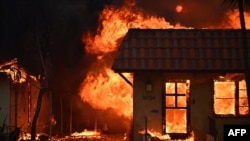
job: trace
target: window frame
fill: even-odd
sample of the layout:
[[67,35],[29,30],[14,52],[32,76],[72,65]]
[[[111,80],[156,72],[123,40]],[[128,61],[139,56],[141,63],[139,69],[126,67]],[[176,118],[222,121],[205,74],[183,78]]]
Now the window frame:
[[[170,135],[171,139],[183,138],[184,139],[188,137],[191,133],[190,128],[189,128],[191,123],[190,122],[190,108],[189,99],[190,83],[190,79],[189,81],[188,92],[185,93],[187,94],[182,93],[178,93],[178,83],[183,83],[187,84],[188,83],[187,80],[172,80],[170,81],[166,81],[164,82],[163,101],[163,134],[167,134]],[[166,117],[166,113],[167,109],[185,110],[186,114],[186,133],[170,132],[166,132],[166,121],[167,123]],[[167,93],[166,88],[166,83],[174,83],[174,93]],[[166,103],[167,97],[174,97],[174,105],[169,106],[168,107]],[[186,101],[185,106],[178,105],[178,101],[180,97],[185,97],[186,99]]]
[[[230,118],[245,117],[249,117],[250,115],[249,104],[248,102],[248,106],[240,106],[239,103],[240,105],[239,99],[240,101],[240,96],[239,91],[242,90],[247,91],[247,88],[243,89],[240,89],[239,86],[239,82],[241,81],[245,81],[243,80],[214,80],[213,86],[213,90],[214,90],[213,96],[215,96],[215,81],[221,82],[225,82],[229,81],[234,82],[235,87],[234,98],[231,99],[234,99],[234,107],[235,113],[233,114],[227,113],[229,114],[217,114],[215,111],[215,98],[213,98],[213,113],[214,117],[226,117]],[[242,114],[238,113],[240,112],[239,108],[241,107],[248,107],[248,113],[246,114]],[[248,100],[246,96],[245,98]],[[224,99],[223,98],[220,98],[220,99]],[[226,99],[228,98],[224,98],[225,99]]]

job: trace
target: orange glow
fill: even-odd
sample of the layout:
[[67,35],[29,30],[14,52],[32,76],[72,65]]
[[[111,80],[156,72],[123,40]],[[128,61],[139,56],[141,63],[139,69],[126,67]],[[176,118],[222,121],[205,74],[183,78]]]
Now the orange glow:
[[[85,79],[82,83],[79,89],[79,94],[84,102],[88,102],[93,108],[105,110],[110,108],[114,110],[117,115],[126,117],[130,119],[132,118],[132,94],[133,88],[125,82],[119,75],[111,70],[111,65],[112,65],[114,56],[111,54],[118,50],[119,45],[121,44],[122,40],[130,28],[140,28],[144,29],[148,28],[152,29],[156,28],[160,28],[164,29],[169,28],[182,28],[182,25],[172,25],[163,18],[151,15],[145,15],[141,9],[135,8],[134,3],[130,1],[126,3],[121,7],[106,6],[99,16],[99,26],[96,34],[88,33],[83,36],[82,40],[85,44],[85,49],[86,53],[96,56],[97,60],[91,67]],[[166,131],[182,132],[186,132],[186,116],[186,111],[181,109],[180,111],[174,110],[165,111],[172,113],[175,117],[179,118],[180,124],[170,116],[166,116],[166,120],[173,121],[173,123],[167,123]],[[239,19],[235,19],[234,14],[238,15],[238,12],[232,11],[233,12],[228,12],[226,16],[230,19],[223,27],[235,28],[239,28]],[[184,99],[181,97],[177,104],[179,106],[186,106],[186,99],[190,95],[186,95]],[[167,99],[166,105],[170,105],[175,106],[174,99]],[[133,82],[133,78],[132,74],[123,74],[132,82]],[[182,12],[183,8],[180,4],[176,8],[176,12]],[[247,27],[249,28],[250,23],[246,21]],[[217,109],[218,113],[222,113],[221,109]],[[229,106],[230,113],[232,109]],[[245,16],[249,17],[249,13]],[[172,91],[170,87],[169,91]],[[183,125],[180,128],[179,125]]]
[[190,81],[188,80],[185,82],[169,82],[165,83],[166,100],[165,121],[166,123],[165,128],[166,126],[165,131],[167,133],[187,133],[187,100],[189,97],[189,89]]
[[86,138],[90,138],[95,137],[93,138],[100,137],[101,133],[100,135],[100,132],[88,130],[84,130],[83,132],[75,132],[71,134],[72,137],[77,138],[84,138],[82,137]]
[[[156,137],[157,139],[167,141],[171,141],[171,139],[169,135],[168,134],[162,135],[162,133],[157,132],[152,129],[148,129],[147,132],[150,136],[152,139],[152,137]],[[179,139],[181,140],[176,139],[175,141],[194,141],[194,134],[195,133],[191,132],[190,137],[189,137],[186,139]],[[144,134],[145,134],[145,130],[142,130],[137,133]]]
[[149,15],[145,15],[142,10],[138,9],[134,7],[134,3],[128,2],[127,3],[118,9],[114,7],[108,6],[103,10],[99,18],[99,20],[101,24],[96,35],[91,35],[90,33],[86,35],[84,35],[83,40],[85,44],[86,42],[86,51],[91,54],[101,54],[116,51],[119,45],[121,40],[125,35],[127,32],[129,28],[163,28],[173,28],[175,27],[168,22],[162,17],[158,17]]
[[[87,53],[92,54],[97,56],[97,62],[93,65],[86,78],[83,82],[79,90],[79,93],[83,101],[90,103],[94,108],[99,109],[104,109],[111,108],[115,110],[118,115],[123,116],[130,118],[132,117],[132,87],[125,82],[117,73],[115,73],[110,69],[113,61],[112,57],[108,57],[112,52],[117,51],[120,44],[123,38],[129,29],[130,28],[173,28],[173,26],[162,17],[157,17],[149,15],[145,15],[141,10],[134,7],[134,3],[130,2],[126,2],[120,9],[111,6],[107,6],[102,12],[99,18],[100,25],[96,35],[92,35],[91,33],[84,35],[82,39],[86,46],[85,47]],[[127,77],[133,82],[131,75],[127,74]],[[179,24],[178,27],[182,27]]]
[[[167,134],[163,135],[161,133],[157,132],[152,129],[151,130],[147,130],[147,132],[150,136],[151,137],[156,137],[160,139],[161,140],[169,140],[170,138],[171,137]],[[145,130],[142,130],[138,132],[141,134],[145,134]]]
[[214,105],[214,112],[217,114],[222,114],[220,115],[227,114],[235,114],[235,109],[234,105],[235,101],[235,86],[234,82],[230,81],[224,82],[215,81],[214,84],[214,100],[215,98]]
[[243,80],[239,82],[239,114],[241,115],[245,115],[249,113],[248,102],[247,95],[246,86],[246,82],[247,81]]
[[[19,66],[18,66],[17,62],[18,62],[16,58],[15,58],[11,60],[3,63],[1,64],[0,65],[0,72],[4,72],[7,73],[8,77],[9,75],[10,77],[14,83],[22,83],[26,82],[28,75],[24,69],[25,68],[23,68]],[[31,75],[29,75],[30,78],[36,81],[37,81],[36,77],[35,77]]]
[[[227,11],[222,21],[223,21],[221,25],[219,26],[222,26],[224,28],[232,28],[237,29],[241,28],[240,23],[239,13],[238,9],[234,9],[236,10]],[[250,14],[249,12],[245,12],[244,14],[245,18],[245,24],[247,29],[250,29]]]
[[177,5],[175,10],[176,10],[177,13],[181,13],[183,10],[183,6],[181,5]]
[[[92,72],[88,73],[87,77],[82,84],[81,95],[82,100],[83,100],[91,104],[93,108],[100,109],[106,109],[111,108],[116,111],[116,114],[120,116],[124,116],[130,118],[131,118],[132,108],[132,95],[131,97],[132,88],[130,85],[126,84],[125,80],[121,79],[121,76],[113,72],[109,69],[99,68],[104,70],[102,71],[104,72]],[[131,74],[123,74],[128,78],[132,78]]]
[[186,110],[180,109],[167,109],[166,112],[166,132],[169,133],[187,133],[187,128],[186,124],[187,126],[186,113],[187,115]]
[[[245,80],[241,80],[243,81],[239,81],[239,87],[237,91],[235,82],[231,81],[215,81],[214,84],[214,112],[217,114],[222,115],[226,115],[230,114],[234,115],[236,114],[236,110],[238,110],[240,115],[244,115],[248,114],[248,103],[246,89],[246,84]],[[238,94],[239,95],[239,99],[236,99],[235,95]],[[238,100],[238,104],[236,107],[236,100]]]

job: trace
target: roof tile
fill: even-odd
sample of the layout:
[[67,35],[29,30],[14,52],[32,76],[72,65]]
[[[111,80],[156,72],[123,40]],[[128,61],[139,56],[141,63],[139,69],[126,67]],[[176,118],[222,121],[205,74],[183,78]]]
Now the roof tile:
[[[173,71],[187,71],[191,72],[196,71],[210,71],[242,72],[243,70],[241,43],[241,33],[239,29],[130,29],[123,41],[118,51],[119,52],[113,64],[112,69],[119,72],[131,72],[139,70],[150,70]],[[248,54],[250,54],[250,30],[247,30]],[[249,64],[250,66],[250,56],[249,59]]]

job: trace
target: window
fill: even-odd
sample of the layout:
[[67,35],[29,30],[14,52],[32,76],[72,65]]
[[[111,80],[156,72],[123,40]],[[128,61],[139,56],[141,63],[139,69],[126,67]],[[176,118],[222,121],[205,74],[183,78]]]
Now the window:
[[248,101],[247,97],[246,84],[245,80],[241,80],[243,81],[214,81],[214,111],[216,115],[223,115],[242,116],[247,115],[249,114]]
[[184,134],[188,133],[187,129],[188,124],[187,115],[188,111],[186,110],[188,109],[187,106],[188,106],[187,102],[189,90],[189,80],[185,81],[169,82],[167,82],[165,84],[165,121],[164,125],[165,129],[164,130],[166,134],[176,133],[180,133]]
[[239,84],[239,96],[237,108],[239,113],[239,115],[245,115],[249,114],[248,103],[247,90],[246,86],[246,82],[244,81],[240,81]]

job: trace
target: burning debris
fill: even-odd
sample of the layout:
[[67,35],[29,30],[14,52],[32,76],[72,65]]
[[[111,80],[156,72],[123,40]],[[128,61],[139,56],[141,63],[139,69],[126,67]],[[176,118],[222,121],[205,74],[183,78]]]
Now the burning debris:
[[[2,64],[0,64],[0,72],[4,72],[7,73],[7,74],[14,83],[21,83],[25,82],[27,78],[27,74],[24,69],[18,66],[17,63],[18,62],[16,58],[13,59]],[[34,78],[33,76],[32,78]]]
[[74,138],[95,138],[100,139],[101,133],[100,132],[93,130],[95,131],[88,130],[86,129],[82,132],[75,132],[71,134],[71,137]]
[[[161,133],[157,132],[152,129],[153,130],[146,130],[148,131],[142,130],[138,132],[143,136],[143,137],[145,141],[172,141],[170,136],[167,134],[162,135]],[[191,137],[189,137],[186,139],[178,139],[180,140],[176,139],[175,141],[194,141],[194,133],[192,132],[190,136]]]

